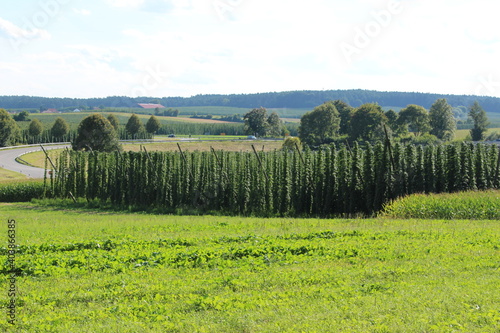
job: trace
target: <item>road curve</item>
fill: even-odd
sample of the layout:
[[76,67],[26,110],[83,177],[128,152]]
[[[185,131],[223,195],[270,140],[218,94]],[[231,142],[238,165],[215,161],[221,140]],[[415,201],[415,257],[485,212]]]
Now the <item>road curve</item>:
[[[19,148],[13,147],[9,147],[9,149],[0,149],[0,167],[12,171],[21,173],[31,178],[43,178],[45,169],[28,166],[17,162],[16,158],[22,155],[30,152],[41,151],[40,145],[32,145],[28,146],[24,146]],[[58,149],[62,149],[66,147],[70,147],[70,145],[66,144],[58,145],[44,145],[45,150]]]

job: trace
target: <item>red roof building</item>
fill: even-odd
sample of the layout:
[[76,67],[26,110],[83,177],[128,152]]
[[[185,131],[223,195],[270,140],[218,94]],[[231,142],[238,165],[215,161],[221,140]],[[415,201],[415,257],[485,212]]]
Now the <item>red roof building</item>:
[[165,108],[163,105],[159,104],[144,103],[142,104],[137,104],[141,107],[145,109],[153,109],[160,108],[158,109]]
[[43,113],[58,113],[57,109],[51,108],[49,109],[48,109],[44,111],[40,112]]

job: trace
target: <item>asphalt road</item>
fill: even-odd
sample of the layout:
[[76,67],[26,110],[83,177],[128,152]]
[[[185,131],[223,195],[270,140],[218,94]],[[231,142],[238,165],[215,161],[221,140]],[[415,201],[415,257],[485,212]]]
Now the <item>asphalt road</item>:
[[[29,146],[20,148],[8,149],[4,149],[0,150],[0,167],[9,170],[21,173],[26,175],[31,178],[44,178],[44,169],[29,166],[18,163],[16,160],[17,157],[29,152],[42,151],[41,147],[38,145]],[[45,150],[52,149],[61,149],[70,146],[66,144],[67,145],[50,145],[44,146]]]

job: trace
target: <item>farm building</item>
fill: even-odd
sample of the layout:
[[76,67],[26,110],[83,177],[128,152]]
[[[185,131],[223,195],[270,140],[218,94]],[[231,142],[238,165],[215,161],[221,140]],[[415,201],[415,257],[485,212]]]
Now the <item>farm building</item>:
[[160,104],[144,103],[139,103],[138,105],[143,108],[146,109],[153,109],[160,108],[158,109],[165,108],[164,106]]
[[57,109],[53,108],[49,108],[51,109],[48,109],[44,111],[40,112],[43,113],[58,113]]

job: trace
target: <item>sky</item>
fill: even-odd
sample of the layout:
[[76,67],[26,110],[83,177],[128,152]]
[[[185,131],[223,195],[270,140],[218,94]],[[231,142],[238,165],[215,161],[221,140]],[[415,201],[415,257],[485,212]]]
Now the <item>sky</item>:
[[20,95],[81,98],[115,96],[186,97],[201,94],[232,94],[298,90],[366,89],[382,91],[398,91],[495,96],[500,98],[500,30],[497,25],[497,7],[492,0],[307,0],[25,0],[15,1],[2,1],[0,5],[0,95]]

